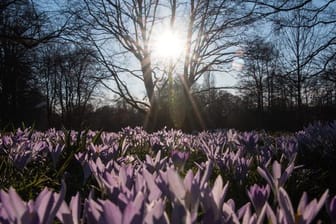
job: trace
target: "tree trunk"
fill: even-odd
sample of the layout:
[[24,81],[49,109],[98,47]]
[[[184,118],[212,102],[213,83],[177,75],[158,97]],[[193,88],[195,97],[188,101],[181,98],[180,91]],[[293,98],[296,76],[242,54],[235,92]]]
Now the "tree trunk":
[[155,129],[156,127],[158,109],[158,105],[157,100],[155,96],[154,89],[154,84],[152,76],[152,69],[150,59],[150,54],[146,54],[144,58],[142,59],[141,64],[142,71],[144,79],[144,83],[146,91],[150,104],[150,108],[146,116],[146,118],[144,122],[144,127],[145,129],[150,131]]

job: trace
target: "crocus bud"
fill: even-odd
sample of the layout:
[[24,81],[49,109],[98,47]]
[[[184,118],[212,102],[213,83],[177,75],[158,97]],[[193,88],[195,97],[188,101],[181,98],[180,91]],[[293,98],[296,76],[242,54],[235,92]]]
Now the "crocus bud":
[[183,167],[185,163],[188,159],[189,158],[189,154],[188,152],[184,152],[176,150],[173,150],[171,153],[171,158],[175,166],[180,167],[178,168],[183,168]]
[[247,192],[250,199],[257,213],[259,213],[262,209],[264,205],[268,199],[270,193],[270,189],[269,185],[264,186],[266,187],[261,187],[256,184],[254,184],[254,185],[250,187],[249,191]]

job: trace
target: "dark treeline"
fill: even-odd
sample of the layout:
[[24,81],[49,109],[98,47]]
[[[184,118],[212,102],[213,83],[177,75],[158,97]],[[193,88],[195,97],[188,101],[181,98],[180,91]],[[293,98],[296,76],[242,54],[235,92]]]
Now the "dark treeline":
[[[312,1],[284,1],[280,5],[272,1],[210,1],[187,1],[181,6],[172,0],[166,7],[172,12],[170,23],[172,27],[183,9],[190,11],[190,17],[187,49],[182,64],[168,63],[167,67],[159,68],[150,57],[151,51],[147,49],[150,34],[142,23],[155,24],[152,20],[148,21],[142,17],[151,14],[132,9],[163,7],[155,1],[142,6],[142,1],[125,6],[119,1],[109,1],[118,3],[105,8],[113,10],[115,17],[100,11],[107,4],[88,0],[69,1],[63,5],[47,10],[39,1],[27,0],[2,0],[0,4],[0,127],[19,126],[23,123],[42,129],[53,127],[59,128],[117,130],[126,126],[144,125],[147,129],[159,129],[163,127],[180,128],[186,131],[222,128],[282,130],[297,130],[315,120],[336,120],[336,21],[334,1],[326,1],[321,5],[314,5]],[[229,71],[233,72],[238,80],[233,93],[226,87],[217,87],[215,74],[227,75]],[[125,75],[132,76],[140,80],[146,90],[145,97],[134,96]],[[135,63],[139,62],[138,70],[125,62],[129,57],[134,57]],[[128,10],[137,14],[122,22]],[[103,47],[107,42],[115,47],[107,53]],[[141,21],[135,19],[134,27],[129,27],[133,18],[143,18]],[[269,34],[262,35],[261,31],[266,29]],[[181,75],[176,75],[180,65]],[[153,14],[148,19],[158,18]],[[229,16],[229,12],[238,17]],[[226,53],[233,49],[233,54]]]

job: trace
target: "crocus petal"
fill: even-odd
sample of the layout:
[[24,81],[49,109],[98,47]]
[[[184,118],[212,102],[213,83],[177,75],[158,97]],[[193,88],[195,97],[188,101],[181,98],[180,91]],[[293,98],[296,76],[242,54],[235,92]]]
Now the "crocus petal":
[[319,211],[315,210],[317,209],[317,200],[315,199],[309,203],[306,207],[303,213],[302,212],[302,217],[304,221],[304,223],[310,223],[317,213]]
[[148,172],[147,169],[144,169],[143,172],[143,177],[145,178],[147,186],[148,186],[149,190],[149,198],[148,196],[149,201],[158,200],[162,193],[161,191],[155,182],[154,179],[153,175]]
[[167,170],[167,175],[168,179],[169,187],[173,194],[179,199],[183,199],[185,196],[186,192],[182,181],[180,177],[175,170],[171,169]]
[[327,189],[321,197],[319,201],[318,200],[317,210],[320,210],[325,203],[327,199],[329,194],[329,190]]
[[73,196],[70,202],[70,207],[73,219],[73,222],[76,224],[78,224],[80,221],[80,197],[78,192],[74,197]]
[[1,190],[0,191],[0,199],[1,203],[0,206],[2,206],[1,211],[1,213],[6,214],[7,217],[13,222],[15,221],[17,217],[12,205],[11,200],[9,196],[5,191]]
[[209,179],[212,173],[213,165],[213,164],[212,160],[208,160],[207,162],[206,169],[201,180],[200,187],[201,185],[202,189],[205,184]]
[[145,214],[144,223],[154,223],[154,217],[157,221],[158,220],[163,216],[164,212],[164,203],[162,199],[160,199],[156,201],[153,201],[149,204],[146,205],[146,210]]
[[133,220],[137,214],[140,214],[140,212],[136,205],[132,202],[128,204],[125,209],[123,213],[123,218],[122,223],[124,224],[128,224],[132,223]]
[[239,223],[238,217],[237,216],[234,211],[233,211],[231,206],[226,203],[224,203],[222,209],[222,211],[227,222],[229,220],[233,222],[231,223]]
[[289,177],[292,173],[294,169],[294,162],[292,162],[286,169],[282,175],[281,176],[279,180],[279,184],[280,186],[284,186],[285,182],[287,181]]
[[269,222],[267,223],[277,223],[276,217],[273,210],[272,209],[270,205],[266,202],[265,207],[266,205],[266,212]]
[[[49,211],[51,210],[55,201],[54,202],[54,198],[52,192],[46,191],[42,191],[38,198],[40,199],[37,201],[36,202],[36,206],[37,210],[41,223],[47,223]],[[43,197],[40,197],[40,195],[43,195]]]
[[279,203],[281,207],[284,212],[285,217],[288,223],[294,223],[294,214],[293,207],[290,200],[288,195],[286,191],[281,187],[280,186],[279,193],[279,197],[278,195]]
[[194,177],[193,174],[192,170],[188,170],[188,171],[185,177],[183,182],[186,189],[186,190],[191,191],[192,183]]
[[227,185],[226,184],[226,188],[223,189],[223,181],[221,176],[219,175],[218,175],[215,181],[214,185],[212,189],[212,192],[213,198],[216,204],[217,208],[220,208],[222,203],[224,200],[224,194],[225,194],[227,189]]
[[0,204],[0,223],[9,224],[10,222],[10,221],[14,222],[14,220],[12,220],[14,219],[10,220],[10,218],[7,212],[1,203]]
[[243,215],[242,222],[242,224],[249,224],[249,221],[251,217],[251,212],[250,203],[249,203],[244,206],[244,210],[242,211],[240,211],[241,209],[238,211],[238,217]]
[[155,164],[159,163],[161,156],[161,150],[159,150],[155,158]]
[[260,167],[258,167],[257,170],[259,174],[263,177],[272,188],[273,192],[276,193],[274,187],[275,187],[275,183],[273,178],[266,168],[264,169],[263,169]]
[[102,218],[101,213],[103,210],[102,206],[96,202],[91,199],[89,199],[85,201],[85,211],[86,219],[87,223],[99,223],[99,222]]
[[334,222],[332,223],[336,223],[336,196],[335,196],[331,199],[331,203],[330,201],[329,205],[327,205],[327,210],[331,219]]
[[307,206],[307,201],[308,201],[307,197],[307,193],[305,191],[301,197],[297,210],[297,214],[302,215],[306,206]]
[[68,206],[64,201],[61,206],[57,212],[56,216],[59,220],[62,223],[66,223],[73,224],[73,220],[72,217],[71,212]]
[[57,213],[57,212],[61,206],[64,201],[64,199],[66,191],[66,186],[64,181],[62,181],[62,186],[60,192],[61,193],[53,193],[54,203],[51,211],[49,211],[48,219],[47,223],[52,223]]
[[17,218],[20,219],[24,213],[26,209],[25,206],[25,204],[20,197],[13,188],[11,186],[8,192],[9,197],[10,201],[11,205],[12,203],[12,208],[14,209]]
[[120,210],[115,204],[108,200],[105,200],[103,206],[103,212],[105,220],[106,223],[117,224],[123,223],[122,222],[122,214]]
[[264,220],[267,208],[267,207],[266,203],[262,208],[258,216],[257,220],[257,224],[261,224],[264,223]]

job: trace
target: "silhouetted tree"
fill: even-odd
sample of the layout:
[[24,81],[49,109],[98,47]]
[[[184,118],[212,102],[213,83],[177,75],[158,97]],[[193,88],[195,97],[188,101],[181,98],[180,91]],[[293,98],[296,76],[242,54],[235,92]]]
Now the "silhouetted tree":
[[324,104],[329,106],[332,105],[336,105],[336,58],[335,58],[329,62],[325,70],[326,71],[321,74],[321,76],[316,79],[316,82],[320,84],[321,85],[315,85],[318,89],[315,90],[315,92],[320,92],[320,94],[316,94],[314,98],[320,98],[322,99],[318,101]]
[[[243,1],[228,1],[224,0],[206,1],[195,0],[189,1],[159,1],[155,0],[133,1],[122,1],[118,0],[104,1],[82,0],[82,4],[76,4],[83,7],[73,11],[84,24],[92,27],[87,38],[98,49],[100,60],[106,67],[115,83],[111,90],[125,99],[127,103],[140,110],[144,111],[153,110],[149,117],[154,117],[157,92],[167,84],[172,85],[172,79],[167,80],[174,74],[181,78],[173,80],[180,82],[180,87],[184,92],[185,102],[189,105],[185,108],[192,108],[194,104],[191,88],[203,75],[210,71],[221,71],[230,69],[229,63],[235,55],[239,41],[239,37],[244,31],[247,25],[255,21],[259,16],[253,13],[258,4],[247,4]],[[154,33],[159,31],[158,27],[166,23],[170,29],[177,29],[185,39],[185,47],[180,59],[159,64],[152,56]],[[146,101],[135,96],[126,82],[123,74],[131,75],[137,80],[141,81],[146,92]],[[134,63],[129,63],[130,58],[135,59]],[[186,111],[188,115],[194,111]],[[150,118],[151,123],[156,122]]]
[[[335,37],[333,35],[333,30],[334,30],[330,24],[336,21],[335,16],[328,13],[331,9],[335,10],[336,5],[332,6],[334,1],[327,1],[322,3],[322,6],[316,6],[314,2],[307,3],[303,6],[294,10],[288,12],[284,12],[277,15],[276,27],[279,33],[278,39],[279,38],[283,63],[292,85],[295,90],[295,96],[296,104],[300,110],[305,98],[305,104],[309,104],[309,98],[307,94],[309,91],[311,81],[320,71],[324,64],[319,58],[322,55],[334,44]],[[303,3],[306,1],[298,1]]]
[[30,0],[2,0],[0,4],[1,24],[2,32],[0,32],[0,41],[5,42],[10,42],[15,45],[15,44],[24,46],[26,48],[34,48],[42,43],[46,43],[55,38],[59,37],[63,34],[69,31],[69,22],[71,17],[64,17],[61,23],[56,24],[56,21],[52,24],[47,12],[44,12],[38,9],[39,7],[38,1]]
[[39,6],[34,0],[2,0],[0,3],[0,105],[1,103],[0,116],[1,124],[5,125],[11,123],[18,124],[27,119],[33,121],[32,115],[37,119],[41,117],[36,111],[38,110],[43,111],[44,107],[43,102],[43,97],[36,84],[37,80],[35,70],[35,63],[37,60],[37,47],[52,40],[67,31],[69,19],[65,18],[61,22],[56,24],[56,21],[52,21],[47,13],[39,10]]
[[243,91],[250,91],[249,95],[254,95],[256,99],[256,104],[259,111],[263,111],[264,105],[264,98],[268,98],[268,106],[271,106],[271,104],[274,92],[274,80],[277,56],[277,53],[274,47],[271,43],[265,41],[259,37],[256,38],[248,42],[245,49],[244,58],[244,69],[239,73],[240,81],[244,87],[245,87]]
[[68,127],[79,128],[84,120],[87,107],[92,99],[93,94],[104,75],[97,65],[96,56],[96,52],[89,48],[68,43],[64,43],[57,45],[52,45],[43,49],[44,56],[41,59],[40,65],[41,79],[40,84],[45,95],[48,113],[49,122],[52,122],[52,115],[56,113],[60,114],[64,125]]
[[23,117],[23,115],[28,113],[24,107],[24,103],[31,93],[35,91],[32,73],[32,65],[35,53],[24,45],[17,41],[15,37],[18,36],[28,35],[35,32],[35,29],[39,29],[42,22],[36,15],[33,7],[29,1],[4,1],[1,6],[0,23],[0,85],[1,123],[5,125],[9,123],[20,123]]

